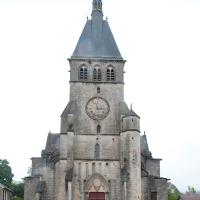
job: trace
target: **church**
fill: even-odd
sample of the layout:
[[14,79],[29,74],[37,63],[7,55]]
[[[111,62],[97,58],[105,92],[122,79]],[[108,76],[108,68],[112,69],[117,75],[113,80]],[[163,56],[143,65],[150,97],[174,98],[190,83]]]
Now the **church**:
[[69,80],[70,92],[69,101],[61,116],[61,124],[60,133],[49,133],[47,139],[46,145],[44,149],[41,153],[41,157],[32,157],[32,169],[31,176],[25,178],[25,190],[24,199],[27,200],[168,200],[168,179],[160,177],[160,159],[153,158],[152,154],[148,147],[146,135],[140,135],[140,118],[132,109],[128,107],[124,100],[124,69],[125,61],[121,55],[107,20],[103,19],[102,0],[93,0],[91,19],[87,19],[86,23],[73,53],[69,59],[70,71],[70,82]]

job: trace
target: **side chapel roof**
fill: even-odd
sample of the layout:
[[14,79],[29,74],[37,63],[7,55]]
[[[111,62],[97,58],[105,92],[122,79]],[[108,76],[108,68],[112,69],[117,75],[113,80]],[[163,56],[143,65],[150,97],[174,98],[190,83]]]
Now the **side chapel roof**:
[[49,133],[47,139],[45,150],[49,152],[50,150],[50,152],[52,151],[59,150],[60,138],[60,134],[55,134]]
[[141,153],[146,156],[149,157],[150,156],[151,158],[151,152],[149,150],[147,139],[146,135],[145,134],[141,136],[141,141],[140,139],[141,143]]

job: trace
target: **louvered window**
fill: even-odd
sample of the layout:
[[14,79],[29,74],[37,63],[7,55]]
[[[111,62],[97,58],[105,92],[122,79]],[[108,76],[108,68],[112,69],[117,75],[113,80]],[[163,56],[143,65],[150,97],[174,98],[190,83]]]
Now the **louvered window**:
[[113,68],[114,67],[108,67],[107,70],[107,81],[114,81],[115,79],[115,72]]
[[96,81],[101,81],[101,76],[102,78],[101,73],[101,69],[99,67],[95,67],[93,71],[93,80]]
[[80,69],[79,75],[79,79],[82,80],[87,80],[88,78],[88,71],[86,66],[82,66]]

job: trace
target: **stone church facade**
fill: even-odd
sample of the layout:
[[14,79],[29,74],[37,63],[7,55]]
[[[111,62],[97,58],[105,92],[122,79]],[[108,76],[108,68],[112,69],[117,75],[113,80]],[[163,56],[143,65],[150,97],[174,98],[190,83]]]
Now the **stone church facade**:
[[160,159],[154,159],[148,147],[146,135],[140,135],[140,118],[130,107],[130,110],[124,101],[124,69],[125,61],[121,55],[107,21],[103,19],[102,4],[101,0],[93,0],[93,6],[91,19],[88,19],[75,49],[69,61],[70,67],[70,94],[69,101],[61,116],[61,129],[59,134],[48,133],[48,136],[45,149],[42,150],[41,157],[36,158],[32,158],[32,172],[31,176],[25,178],[25,200],[157,200],[167,200],[167,178],[160,178]]

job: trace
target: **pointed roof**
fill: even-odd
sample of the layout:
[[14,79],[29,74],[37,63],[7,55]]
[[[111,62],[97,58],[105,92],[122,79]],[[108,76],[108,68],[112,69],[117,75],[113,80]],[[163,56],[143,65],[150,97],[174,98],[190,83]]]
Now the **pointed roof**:
[[132,108],[128,111],[130,112],[126,115],[129,116],[135,116],[139,118],[140,118],[132,109]]
[[101,0],[93,0],[93,3],[92,16],[91,20],[87,20],[86,24],[83,30],[75,49],[71,57],[71,59],[83,59],[87,58],[94,59],[106,59],[123,60],[123,59],[118,48],[111,30],[109,25],[107,21],[103,19],[102,4]]
[[146,156],[147,157],[151,157],[151,152],[149,150],[147,139],[146,134],[145,134],[141,136],[141,141],[140,139],[141,143],[141,151],[142,155]]
[[69,102],[61,115],[61,118],[65,118],[70,114],[75,114],[76,108],[76,102],[74,101],[69,101]]
[[138,117],[140,120],[140,117],[134,112],[132,108],[132,104],[131,103],[131,107],[129,111],[125,116],[125,117],[134,116]]
[[53,134],[49,132],[46,144],[45,150],[48,151],[52,151],[59,150],[60,140],[60,134]]

